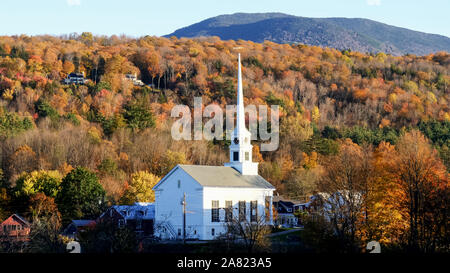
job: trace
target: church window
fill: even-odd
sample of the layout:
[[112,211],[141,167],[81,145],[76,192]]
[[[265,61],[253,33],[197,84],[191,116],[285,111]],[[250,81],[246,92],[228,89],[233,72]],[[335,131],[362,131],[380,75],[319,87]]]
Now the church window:
[[211,230],[211,235],[214,236],[215,236],[215,230],[213,227]]
[[212,203],[212,216],[211,221],[214,222],[220,222],[219,215],[219,201],[217,200],[213,200]]
[[233,152],[233,161],[239,161],[239,152]]
[[178,232],[178,236],[181,236],[181,229],[179,227]]
[[233,208],[232,201],[226,201],[225,204],[225,210],[226,212],[225,217],[225,221],[227,222],[231,222],[233,217]]
[[251,201],[250,205],[251,209],[251,220],[252,222],[256,222],[257,220],[257,201]]
[[245,160],[248,161],[249,161],[249,152],[245,152]]
[[244,201],[239,201],[239,220],[240,222],[244,222],[246,219],[246,202]]
[[178,180],[178,187],[179,189],[181,185],[181,181],[179,180]]
[[266,199],[265,204],[265,215],[266,221],[270,221],[270,201]]

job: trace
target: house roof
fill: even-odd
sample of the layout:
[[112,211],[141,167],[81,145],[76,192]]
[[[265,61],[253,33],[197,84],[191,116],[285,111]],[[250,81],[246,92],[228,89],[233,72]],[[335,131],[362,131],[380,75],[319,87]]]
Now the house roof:
[[82,73],[73,73],[75,72],[71,73],[70,72],[69,77],[84,77],[84,74]]
[[12,214],[11,216],[6,219],[2,222],[0,222],[0,224],[1,224],[7,221],[8,219],[13,218],[17,219],[19,222],[23,222],[21,223],[26,226],[30,226],[30,223],[26,220],[17,214]]
[[277,200],[279,201],[273,201],[273,206],[277,208],[278,213],[293,213],[294,211],[294,206],[295,204],[291,202],[287,201]]
[[292,203],[295,205],[298,204],[306,203],[303,201],[297,200],[288,198],[282,195],[276,195],[274,196],[273,197],[273,202],[276,202],[281,201],[287,203],[287,202]]
[[80,227],[87,226],[96,222],[93,220],[72,220],[72,222],[76,227]]
[[134,203],[136,204],[130,205],[115,205],[111,207],[116,210],[118,213],[124,217],[124,219],[133,219],[138,218],[148,220],[154,219],[155,211],[155,207],[153,203],[139,202]]
[[191,165],[190,165],[178,165],[178,167],[184,171],[189,175],[201,185],[205,187],[232,187],[253,188],[276,189],[269,182],[259,175],[243,175],[232,167],[220,166]]

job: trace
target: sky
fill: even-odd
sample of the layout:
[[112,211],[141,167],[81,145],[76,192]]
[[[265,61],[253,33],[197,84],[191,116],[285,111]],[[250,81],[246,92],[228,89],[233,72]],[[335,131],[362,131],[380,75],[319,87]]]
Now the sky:
[[74,33],[91,32],[97,35],[117,35],[124,34],[135,37],[150,35],[160,36],[169,34],[179,28],[187,26],[217,15],[244,12],[252,13],[261,12],[280,12],[303,17],[332,17],[365,18],[396,26],[424,32],[438,34],[450,37],[450,0],[168,0],[22,0],[0,0],[0,35],[16,35],[23,34],[32,35],[47,34],[56,35]]

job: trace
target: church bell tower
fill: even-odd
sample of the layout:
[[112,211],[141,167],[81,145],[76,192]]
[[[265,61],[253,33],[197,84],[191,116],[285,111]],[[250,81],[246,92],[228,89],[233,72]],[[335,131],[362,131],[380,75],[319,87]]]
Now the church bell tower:
[[245,116],[243,95],[242,82],[241,62],[239,53],[238,58],[238,76],[237,99],[237,105],[236,126],[233,131],[231,139],[230,152],[230,162],[226,163],[225,162],[225,166],[233,167],[243,175],[258,175],[258,163],[252,162],[252,156],[251,133],[247,129],[245,125]]

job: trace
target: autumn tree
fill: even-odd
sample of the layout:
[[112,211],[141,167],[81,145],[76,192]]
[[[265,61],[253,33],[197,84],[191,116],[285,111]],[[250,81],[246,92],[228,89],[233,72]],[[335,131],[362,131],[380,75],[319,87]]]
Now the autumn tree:
[[187,161],[186,156],[183,152],[173,151],[168,149],[162,160],[161,165],[160,173],[161,175],[165,175],[178,164],[186,164]]
[[55,217],[60,218],[60,214],[57,207],[56,203],[54,202],[54,198],[46,196],[44,193],[36,193],[30,198],[29,213],[34,222],[40,220],[38,219]]
[[377,240],[383,247],[392,248],[402,246],[406,240],[409,228],[408,211],[406,207],[402,204],[407,199],[406,194],[395,180],[394,165],[396,153],[395,146],[387,142],[383,142],[375,149],[372,161],[373,170],[371,182],[366,204],[366,215],[359,218],[361,225],[358,232],[363,241]]
[[339,154],[335,156],[331,156],[324,161],[323,165],[325,171],[317,186],[318,190],[321,194],[323,204],[322,211],[329,220],[330,224],[344,247],[350,251],[355,251],[359,244],[357,235],[359,227],[358,225],[360,217],[363,215],[366,204],[366,200],[369,190],[372,167],[370,163],[372,155],[369,149],[365,149],[347,139],[341,145]]
[[310,169],[302,168],[298,168],[293,171],[288,177],[285,183],[285,191],[287,196],[295,200],[301,200],[307,202],[309,201],[309,197],[314,194],[317,189],[317,184],[319,180],[320,180],[324,170],[323,170],[322,166],[318,166]]
[[414,130],[402,136],[396,146],[396,155],[393,159],[391,172],[396,182],[404,193],[406,198],[401,200],[408,211],[409,227],[408,245],[413,250],[419,250],[428,252],[437,250],[448,242],[448,236],[449,232],[447,223],[449,195],[449,177],[445,167],[440,160],[436,150],[431,147],[428,140],[418,131]]
[[152,174],[145,171],[140,171],[132,174],[130,183],[125,185],[125,190],[121,198],[121,203],[126,204],[132,205],[136,202],[154,202],[155,198],[152,188],[159,182],[160,178]]
[[75,69],[75,67],[73,63],[67,60],[63,62],[63,68],[62,72],[66,74],[67,75],[74,71]]
[[15,191],[16,195],[24,195],[29,196],[33,195],[37,193],[42,193],[49,197],[56,197],[60,190],[60,186],[62,178],[62,175],[57,171],[43,171],[33,171],[29,173],[24,173],[20,176],[16,182]]
[[8,171],[10,180],[14,180],[20,173],[25,172],[30,172],[38,168],[38,158],[32,148],[25,144],[17,148],[10,158],[8,166]]

